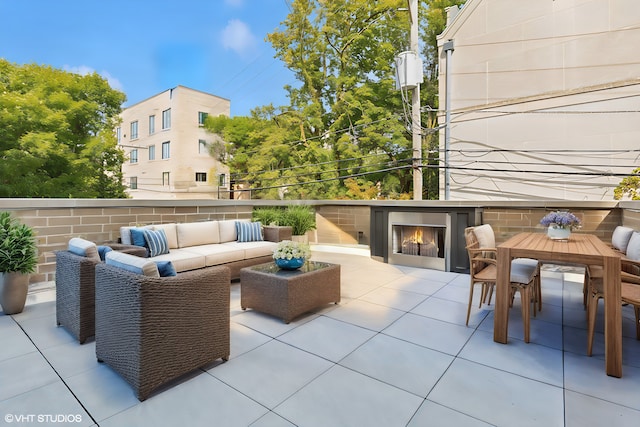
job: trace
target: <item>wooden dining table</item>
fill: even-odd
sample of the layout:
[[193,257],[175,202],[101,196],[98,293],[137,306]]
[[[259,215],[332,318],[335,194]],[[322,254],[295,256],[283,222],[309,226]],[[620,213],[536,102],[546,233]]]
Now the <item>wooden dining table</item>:
[[515,258],[533,258],[547,263],[593,265],[603,266],[604,292],[605,346],[605,366],[607,376],[622,377],[622,323],[620,274],[622,257],[595,235],[579,233],[572,233],[568,240],[553,240],[543,233],[526,232],[515,235],[497,247],[497,273],[496,300],[494,318],[494,342],[507,344],[508,338],[508,316],[510,297],[510,276],[511,260]]

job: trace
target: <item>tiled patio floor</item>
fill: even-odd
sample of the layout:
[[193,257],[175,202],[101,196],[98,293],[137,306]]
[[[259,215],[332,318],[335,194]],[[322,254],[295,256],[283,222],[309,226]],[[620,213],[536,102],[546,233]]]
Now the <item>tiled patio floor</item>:
[[566,268],[552,267],[543,270],[543,310],[531,323],[531,344],[524,344],[518,300],[510,315],[510,341],[506,346],[492,342],[492,308],[474,309],[470,327],[464,326],[469,283],[467,275],[383,264],[350,250],[314,251],[314,259],[342,264],[342,302],[303,316],[288,325],[267,315],[239,309],[240,285],[234,281],[231,299],[231,360],[195,372],[139,403],[130,387],[106,365],[96,362],[94,341],[79,346],[65,330],[55,326],[55,290],[47,289],[30,293],[28,305],[20,315],[0,317],[0,425],[47,425],[47,416],[58,425],[89,426],[324,426],[555,426],[638,426],[640,421],[640,342],[636,342],[632,307],[624,307],[624,364],[622,380],[605,375],[601,310],[593,357],[586,357],[586,325],[581,292],[582,276]]

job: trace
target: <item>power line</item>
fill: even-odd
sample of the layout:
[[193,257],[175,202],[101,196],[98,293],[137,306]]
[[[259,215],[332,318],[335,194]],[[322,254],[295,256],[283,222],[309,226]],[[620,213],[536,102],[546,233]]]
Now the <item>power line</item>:
[[[377,153],[364,156],[340,159],[317,163],[311,163],[300,165],[283,168],[266,170],[255,172],[251,172],[235,173],[230,175],[234,178],[239,178],[243,176],[260,174],[265,173],[280,172],[304,168],[321,166],[330,164],[350,161],[354,161],[363,160],[371,157],[388,156],[388,153]],[[406,152],[410,152],[412,151],[409,149],[398,150],[398,154],[402,154]],[[369,165],[361,165],[359,166],[353,166],[356,167],[364,167]]]
[[382,172],[386,172],[403,169],[408,169],[413,166],[400,166],[383,169],[375,171],[365,172],[330,178],[287,184],[246,189],[236,189],[230,191],[235,192],[246,192],[264,190],[282,188],[311,184],[322,183],[331,181],[340,180],[381,173]]
[[[313,171],[302,174],[292,175],[280,176],[269,178],[259,178],[260,182],[268,181],[272,181],[284,179],[290,179],[308,176],[339,172],[345,171],[351,169],[358,169],[375,167],[386,166],[390,166],[390,164],[395,164],[411,162],[413,159],[402,159],[404,160],[399,160],[382,163],[366,165],[352,166],[343,168],[328,170]],[[377,170],[370,173],[379,173]]]

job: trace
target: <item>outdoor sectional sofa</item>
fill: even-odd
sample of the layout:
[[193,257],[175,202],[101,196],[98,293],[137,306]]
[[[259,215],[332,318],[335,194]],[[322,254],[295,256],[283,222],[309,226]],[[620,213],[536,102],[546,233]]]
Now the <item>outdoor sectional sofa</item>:
[[170,261],[177,273],[213,266],[223,265],[229,268],[231,279],[239,279],[241,268],[271,261],[273,253],[279,241],[291,238],[291,227],[264,227],[258,222],[251,222],[244,220],[215,220],[199,222],[162,224],[139,227],[120,227],[121,244],[144,246],[148,249],[149,258],[155,261]]

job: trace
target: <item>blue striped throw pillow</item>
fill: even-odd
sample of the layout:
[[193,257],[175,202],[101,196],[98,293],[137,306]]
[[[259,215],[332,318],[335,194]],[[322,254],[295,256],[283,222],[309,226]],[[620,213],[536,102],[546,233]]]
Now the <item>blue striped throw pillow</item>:
[[255,222],[237,221],[236,226],[238,238],[237,242],[242,242],[263,241],[261,226],[261,222]]
[[169,253],[169,247],[167,238],[165,233],[163,229],[157,230],[148,230],[143,230],[144,238],[150,253],[149,254],[150,257]]

